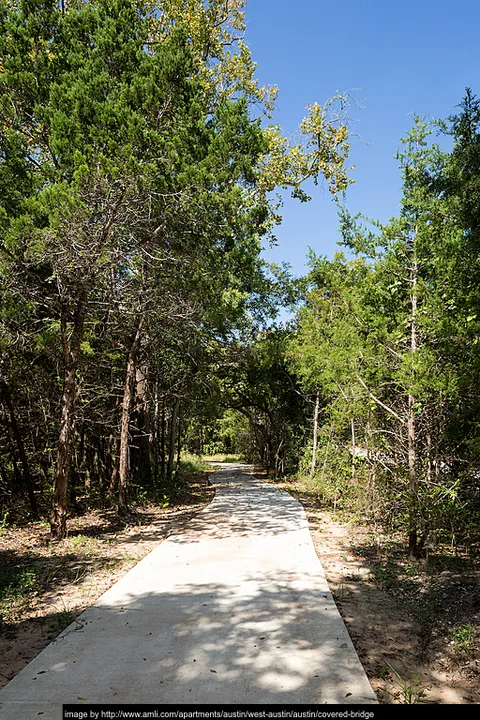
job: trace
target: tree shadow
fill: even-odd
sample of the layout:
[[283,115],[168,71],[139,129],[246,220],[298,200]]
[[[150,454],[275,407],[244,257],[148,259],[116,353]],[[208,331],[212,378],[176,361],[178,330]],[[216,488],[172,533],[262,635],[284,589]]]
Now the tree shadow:
[[[213,539],[229,538],[237,536],[248,537],[253,535],[259,537],[282,535],[289,533],[296,533],[302,527],[306,526],[305,514],[300,504],[286,492],[256,478],[244,475],[242,465],[235,469],[218,469],[213,478],[213,483],[217,490],[216,496],[210,505],[193,518],[188,525],[188,532],[175,537],[175,542],[186,543],[200,541],[204,536]],[[214,522],[209,522],[210,516],[214,516]]]
[[402,602],[420,626],[423,648],[427,649],[435,631],[468,623],[475,614],[480,612],[480,567],[469,558],[456,556],[440,550],[429,556],[427,560],[417,562],[408,560],[404,548],[393,546],[379,557],[377,546],[373,545],[351,547],[353,552],[364,558],[377,585]]
[[302,507],[290,495],[262,482],[242,475],[243,467],[217,471],[214,477],[217,493],[214,501],[194,518],[183,531],[173,533],[122,578],[5,688],[0,697],[2,704],[16,699],[34,703],[37,709],[48,703],[88,702],[192,704],[376,703],[375,699],[316,558]]
[[121,581],[75,621],[20,675],[15,678],[0,695],[1,703],[21,698],[23,702],[74,702],[80,697],[90,703],[100,702],[129,703],[152,702],[163,704],[192,703],[260,703],[271,704],[294,703],[356,703],[369,704],[375,701],[367,682],[361,676],[361,669],[346,630],[329,595],[299,582],[294,576],[281,581],[268,574],[254,573],[244,579],[241,593],[236,592],[229,583],[177,584],[173,590],[162,590],[162,578],[150,583],[147,593],[139,576],[135,589]]

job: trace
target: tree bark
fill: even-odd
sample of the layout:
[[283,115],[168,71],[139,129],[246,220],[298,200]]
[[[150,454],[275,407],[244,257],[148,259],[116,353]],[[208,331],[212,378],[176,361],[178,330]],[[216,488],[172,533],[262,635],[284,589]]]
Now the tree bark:
[[148,383],[148,366],[143,362],[137,364],[136,372],[134,398],[133,423],[135,429],[134,440],[135,450],[132,465],[132,471],[136,479],[143,485],[151,485],[152,479],[152,468],[150,455],[151,439],[151,420]]
[[177,467],[180,463],[181,456],[182,438],[182,418],[179,414],[178,421],[177,442]]
[[50,522],[52,538],[63,539],[66,534],[66,525],[68,506],[68,489],[72,456],[72,444],[76,389],[76,378],[81,344],[87,307],[88,288],[84,283],[80,288],[77,297],[77,304],[72,323],[73,327],[70,339],[68,337],[68,310],[65,303],[62,308],[61,319],[61,333],[65,364],[60,427],[54,485],[54,496]]
[[414,404],[416,400],[411,393],[408,397],[408,421],[407,425],[408,447],[408,466],[409,488],[409,500],[410,504],[409,517],[409,554],[414,558],[417,554],[417,546],[418,542],[417,529],[416,494],[417,488],[416,465],[415,430]]
[[167,480],[171,482],[173,475],[173,469],[175,454],[175,447],[176,431],[177,419],[180,406],[180,399],[181,398],[177,397],[173,408],[172,413],[170,424],[169,445],[169,453],[167,467]]
[[352,485],[355,481],[356,463],[356,446],[355,429],[354,420],[352,417],[351,422],[351,434],[352,450],[351,473],[351,479]]
[[138,312],[135,322],[135,327],[133,339],[128,352],[120,429],[119,450],[118,495],[118,504],[117,509],[120,513],[126,511],[128,507],[128,489],[130,477],[130,461],[129,432],[133,403],[138,356],[143,320],[143,316]]
[[159,406],[158,385],[155,383],[154,398],[154,407],[151,434],[151,445],[153,449],[153,483],[156,488],[158,478],[159,452]]
[[[418,537],[418,489],[416,435],[415,410],[416,399],[413,393],[409,393],[408,398],[408,417],[407,422],[408,456],[409,498],[410,507],[409,514],[409,555],[416,558],[419,554]],[[417,352],[417,294],[418,264],[415,255],[415,247],[412,269],[411,319],[410,350],[413,355]]]
[[163,396],[162,403],[161,431],[161,474],[162,480],[164,480],[166,476],[166,403],[165,396]]
[[314,411],[313,424],[313,438],[312,459],[310,473],[310,478],[313,478],[315,472],[316,462],[316,458],[318,438],[318,426],[319,404],[319,392],[317,391],[316,395]]

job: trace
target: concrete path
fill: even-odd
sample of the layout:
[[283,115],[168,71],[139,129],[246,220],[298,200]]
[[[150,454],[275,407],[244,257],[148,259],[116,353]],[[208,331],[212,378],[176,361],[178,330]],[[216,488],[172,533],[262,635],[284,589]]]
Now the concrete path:
[[216,487],[216,498],[184,530],[166,539],[88,609],[0,692],[0,717],[4,720],[32,719],[59,720],[62,703],[248,704],[375,703],[375,698],[343,622],[334,603],[313,546],[303,508],[290,495],[241,473],[247,466],[222,466],[211,479]]

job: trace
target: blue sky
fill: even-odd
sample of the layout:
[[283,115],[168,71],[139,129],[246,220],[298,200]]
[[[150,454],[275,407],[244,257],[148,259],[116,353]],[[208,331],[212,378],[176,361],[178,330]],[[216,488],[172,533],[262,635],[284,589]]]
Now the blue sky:
[[[246,41],[258,66],[257,75],[261,84],[278,84],[279,93],[274,122],[280,124],[285,135],[293,133],[306,113],[307,104],[317,101],[321,103],[334,94],[336,90],[353,92],[363,109],[351,107],[352,129],[361,139],[352,138],[351,163],[357,165],[351,174],[355,181],[348,193],[347,206],[352,212],[363,211],[367,216],[385,221],[397,213],[401,183],[395,154],[400,145],[400,139],[411,128],[413,112],[427,118],[448,117],[461,100],[467,85],[479,95],[480,44],[477,37],[480,24],[480,3],[476,0],[458,2],[425,0],[383,1],[339,0],[249,0],[246,13],[247,25]],[[275,262],[289,262],[297,275],[304,272],[307,245],[330,258],[337,249],[338,231],[337,214],[327,189],[320,187],[313,188],[313,200],[307,205],[287,199],[283,212],[284,220],[277,233],[278,246],[265,252],[266,259]]]

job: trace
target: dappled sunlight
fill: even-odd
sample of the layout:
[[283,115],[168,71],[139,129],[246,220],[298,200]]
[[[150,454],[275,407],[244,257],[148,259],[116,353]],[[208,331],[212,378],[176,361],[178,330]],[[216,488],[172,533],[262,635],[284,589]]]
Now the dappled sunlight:
[[[219,470],[210,478],[218,491],[211,504],[191,521],[186,532],[174,534],[172,541],[180,543],[190,543],[200,539],[203,541],[206,537],[215,539],[230,538],[235,535],[251,537],[252,533],[256,536],[275,536],[298,532],[304,520],[304,512],[300,505],[289,495],[266,483],[241,474],[241,465]],[[247,487],[248,494],[242,493]]]
[[[170,592],[124,595],[107,593],[101,602],[85,614],[82,627],[99,624],[107,634],[101,648],[85,644],[79,634],[74,644],[81,645],[84,665],[96,664],[101,652],[105,663],[104,676],[111,669],[111,681],[119,673],[126,678],[132,667],[142,667],[142,673],[136,680],[135,699],[143,697],[149,686],[161,685],[160,702],[174,702],[187,693],[195,692],[191,702],[214,702],[221,685],[221,697],[231,696],[233,702],[248,702],[253,692],[254,702],[338,702],[352,692],[351,702],[372,702],[354,691],[358,682],[358,667],[352,658],[350,641],[331,601],[314,591],[302,591],[288,583],[282,583],[267,575],[260,584],[258,578],[245,596],[237,597],[229,584],[209,583],[199,586],[183,585]],[[132,687],[117,690],[116,701],[132,699]],[[92,702],[99,700],[94,687],[80,691]],[[49,672],[63,672],[67,669],[62,664],[52,666]],[[64,641],[69,642],[68,630]]]
[[182,531],[163,542],[123,577],[36,659],[34,683],[17,676],[6,689],[5,701],[17,694],[17,682],[26,701],[48,702],[56,685],[65,704],[82,697],[85,702],[227,703],[375,703],[375,699],[331,595],[311,542],[302,506],[283,492],[241,475],[239,470],[220,471],[215,475],[216,499]]

